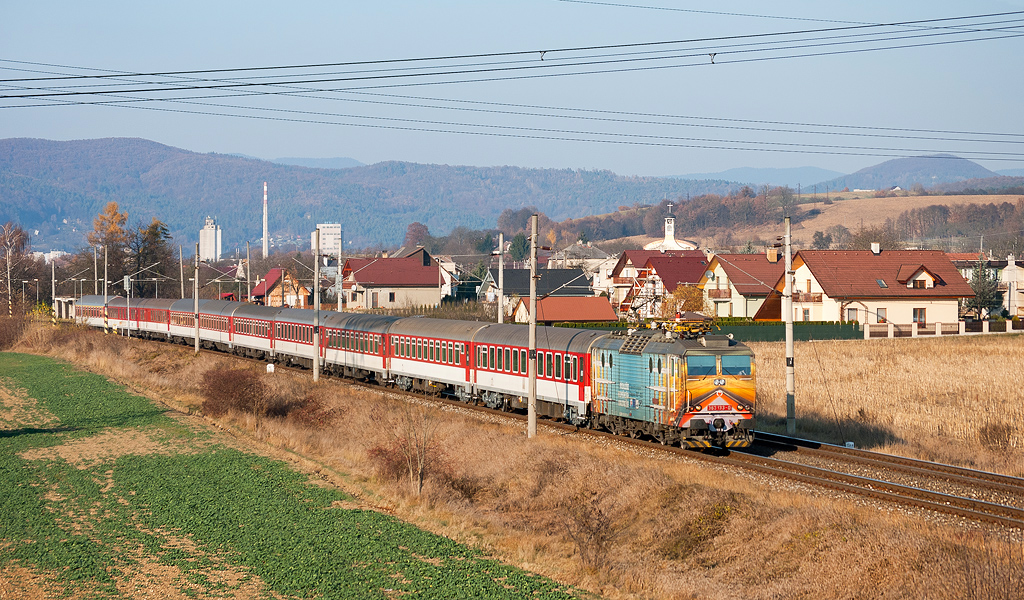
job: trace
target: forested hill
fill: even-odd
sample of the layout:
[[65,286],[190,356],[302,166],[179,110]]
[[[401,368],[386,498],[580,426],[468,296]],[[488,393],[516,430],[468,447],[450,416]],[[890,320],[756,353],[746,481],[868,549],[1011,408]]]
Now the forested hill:
[[156,217],[167,224],[177,243],[194,244],[206,216],[215,216],[222,228],[225,253],[261,236],[263,181],[269,182],[271,237],[307,239],[315,222],[341,222],[354,247],[398,245],[409,222],[424,222],[433,234],[444,234],[460,224],[473,229],[494,227],[499,214],[505,209],[535,206],[555,220],[611,212],[617,208],[706,193],[726,193],[739,185],[726,182],[619,176],[607,171],[596,171],[453,166],[390,162],[344,169],[320,169],[280,164],[230,155],[196,153],[141,139],[110,138],[74,141],[27,139],[0,139],[0,223],[13,220],[32,233],[35,249],[61,248],[72,251],[84,245],[84,233],[92,228],[92,220],[107,202],[114,201],[129,212],[130,224]]

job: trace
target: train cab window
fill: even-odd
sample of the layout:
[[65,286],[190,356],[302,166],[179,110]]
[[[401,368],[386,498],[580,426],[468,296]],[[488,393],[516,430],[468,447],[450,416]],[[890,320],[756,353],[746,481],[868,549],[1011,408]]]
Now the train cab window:
[[561,355],[555,355],[554,362],[555,371],[554,374],[555,379],[562,379],[562,359]]
[[751,357],[747,355],[722,355],[721,362],[722,375],[749,376],[751,373]]
[[686,358],[688,377],[694,377],[713,376],[717,374],[716,363],[716,357],[713,355],[688,355]]

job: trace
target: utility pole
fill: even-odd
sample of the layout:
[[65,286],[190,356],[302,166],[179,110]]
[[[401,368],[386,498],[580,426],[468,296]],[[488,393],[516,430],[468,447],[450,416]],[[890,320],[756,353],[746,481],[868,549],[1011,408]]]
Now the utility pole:
[[786,386],[787,434],[793,436],[796,432],[795,399],[794,336],[793,331],[793,282],[791,232],[791,218],[786,215],[784,244],[785,248],[785,275],[782,307],[785,317]]
[[534,214],[531,218],[530,277],[530,301],[529,305],[530,313],[529,329],[528,412],[528,438],[534,438],[537,433],[537,399],[536,395],[538,363],[536,339],[537,320],[536,316],[537,292],[536,288],[538,219],[538,215]]
[[250,302],[251,287],[250,254],[249,242],[247,240],[246,245],[246,257],[247,255],[246,264],[246,275],[247,285],[246,302]]
[[108,324],[109,320],[108,313],[108,257],[108,247],[104,244],[104,307],[103,311],[104,321],[104,334],[108,333]]
[[195,253],[194,286],[193,285],[194,297],[194,319],[195,323],[194,340],[194,346],[195,354],[198,355],[200,348],[200,325],[198,296],[199,266],[200,259],[199,254],[199,245],[197,242],[195,249]]
[[314,316],[313,339],[314,352],[313,371],[313,381],[318,383],[320,372],[320,329],[319,325],[320,309],[320,296],[319,287],[320,271],[319,267],[320,253],[320,228],[315,229],[315,246],[313,250],[314,256],[314,279],[313,283],[314,301]]
[[504,290],[503,281],[504,263],[503,259],[504,253],[504,246],[503,233],[499,233],[499,250],[498,248],[499,263],[497,309],[497,323],[503,323],[504,319]]
[[55,266],[55,257],[51,259],[51,302],[53,310],[53,318],[52,322],[53,326],[56,326],[56,321],[57,315],[56,310],[56,289]]
[[94,245],[94,295],[98,295],[98,253],[96,248]]
[[184,299],[185,297],[185,284],[183,268],[183,252],[182,247],[183,246],[179,245],[179,266],[180,270],[181,290],[181,298]]

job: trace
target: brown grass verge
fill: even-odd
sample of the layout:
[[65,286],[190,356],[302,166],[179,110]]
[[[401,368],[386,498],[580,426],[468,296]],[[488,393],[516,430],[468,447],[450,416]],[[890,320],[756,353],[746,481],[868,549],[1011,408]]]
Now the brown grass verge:
[[[1024,405],[1019,400],[1024,389],[1024,371],[1017,368],[1024,345],[1024,335],[954,336],[943,338],[814,341],[795,344],[797,422],[799,435],[832,442],[852,441],[859,447],[988,470],[1024,477]],[[785,399],[784,344],[776,342],[750,342],[757,356],[759,427],[784,433],[786,412]]]
[[[502,560],[612,598],[936,598],[961,598],[968,583],[975,598],[1022,598],[1020,586],[1011,584],[1024,568],[1020,537],[972,525],[954,526],[822,491],[693,463],[685,459],[651,456],[613,444],[596,444],[543,429],[538,439],[527,440],[523,427],[419,401],[431,411],[434,468],[427,471],[421,495],[413,493],[406,479],[380,477],[369,451],[395,439],[381,424],[379,405],[404,402],[373,390],[357,390],[328,379],[314,386],[310,377],[281,372],[260,377],[273,393],[295,402],[312,397],[339,417],[334,427],[312,427],[293,416],[263,418],[261,425],[251,412],[230,411],[214,423],[292,456],[311,471],[336,481],[364,505],[386,510],[417,525],[478,548]],[[210,370],[239,368],[230,358],[205,355],[196,360],[190,350],[111,337],[87,330],[70,329],[30,331],[19,350],[55,355],[148,392],[185,411],[200,411],[204,378]],[[773,403],[772,347],[758,347],[763,415],[780,414]],[[916,436],[909,416],[920,410],[894,403],[892,439]],[[877,347],[836,342],[835,361],[867,360],[855,349]],[[864,376],[833,367],[828,376],[862,389]],[[883,403],[849,405],[847,415],[857,415],[860,408],[882,414]],[[797,364],[810,362],[804,344]],[[889,369],[909,368],[889,357]],[[1007,446],[1017,449],[1016,429]],[[826,422],[829,403],[819,407]],[[901,395],[921,394],[906,386]]]

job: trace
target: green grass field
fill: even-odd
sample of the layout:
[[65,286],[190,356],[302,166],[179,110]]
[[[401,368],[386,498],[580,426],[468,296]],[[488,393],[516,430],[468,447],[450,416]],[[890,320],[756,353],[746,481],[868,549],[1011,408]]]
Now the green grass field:
[[581,595],[555,582],[482,557],[480,553],[380,513],[348,508],[350,498],[340,491],[316,485],[283,463],[237,450],[221,443],[218,434],[167,415],[163,409],[109,381],[46,358],[0,352],[0,548],[0,578],[18,590],[20,576],[30,572],[48,597],[128,597],[166,592],[190,597],[415,598],[566,598]]

